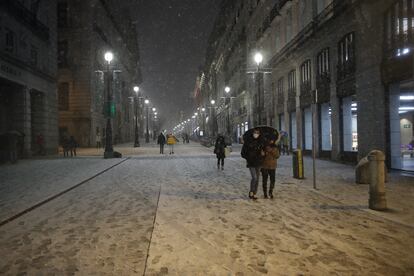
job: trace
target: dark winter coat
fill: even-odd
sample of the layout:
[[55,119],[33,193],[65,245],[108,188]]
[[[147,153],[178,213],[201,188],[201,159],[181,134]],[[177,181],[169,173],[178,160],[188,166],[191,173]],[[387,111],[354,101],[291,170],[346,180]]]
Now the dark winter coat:
[[276,169],[277,165],[277,159],[279,158],[280,154],[279,149],[275,146],[269,146],[264,149],[265,154],[262,166],[263,169],[272,170]]
[[220,136],[216,139],[215,145],[214,152],[219,159],[225,158],[225,148],[228,146],[226,146],[224,137]]
[[263,138],[262,140],[261,136],[257,139],[250,139],[244,143],[242,148],[241,153],[242,158],[246,159],[248,168],[253,167],[261,167],[263,163],[264,158],[263,154],[264,144]]
[[69,148],[72,149],[76,149],[78,147],[78,143],[76,141],[73,136],[71,136],[68,142]]
[[164,145],[166,143],[166,139],[164,135],[161,133],[158,137],[157,144]]

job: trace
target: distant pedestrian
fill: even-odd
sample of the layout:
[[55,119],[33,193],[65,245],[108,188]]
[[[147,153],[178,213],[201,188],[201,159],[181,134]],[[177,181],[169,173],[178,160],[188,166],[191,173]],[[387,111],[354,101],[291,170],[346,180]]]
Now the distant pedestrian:
[[246,133],[243,138],[244,142],[241,152],[242,158],[246,159],[247,165],[249,169],[251,176],[249,198],[256,200],[257,198],[256,193],[257,193],[260,170],[261,166],[262,166],[265,153],[264,152],[264,140],[261,134],[260,129],[257,128],[253,130],[252,134],[249,133],[250,136],[246,136]]
[[169,154],[174,154],[174,146],[177,142],[178,141],[176,137],[172,134],[168,134],[167,137],[167,145],[169,146],[170,152]]
[[36,143],[39,156],[40,155],[45,155],[44,142],[44,138],[42,134],[40,133],[39,133],[36,138]]
[[221,164],[221,169],[224,170],[224,164],[226,145],[224,136],[220,135],[219,135],[216,140],[214,150],[215,155],[216,153],[217,161],[217,169],[220,169],[220,162]]
[[102,140],[101,136],[99,132],[97,132],[96,135],[96,148],[100,149],[102,145]]
[[289,137],[287,132],[285,131],[284,130],[281,134],[281,138],[280,141],[283,155],[289,155]]
[[63,153],[64,157],[68,157],[69,155],[70,146],[69,144],[69,140],[65,135],[62,139],[62,143]]
[[78,144],[74,137],[75,136],[70,136],[69,141],[68,141],[71,157],[78,155],[76,153],[76,149],[78,146]]
[[16,163],[18,158],[17,154],[18,148],[18,137],[15,133],[11,133],[7,135],[8,140],[9,154],[10,162],[12,163]]
[[166,139],[163,133],[161,132],[158,137],[157,143],[159,144],[160,148],[160,154],[164,154],[164,146],[166,142]]
[[[275,185],[275,176],[277,164],[277,159],[279,158],[280,154],[279,150],[276,146],[274,141],[270,141],[269,145],[266,145],[264,151],[265,154],[261,170],[262,176],[262,184],[263,188],[264,198],[268,198],[268,196],[273,199],[273,192]],[[270,182],[269,193],[267,190],[267,181],[269,177],[270,178]]]

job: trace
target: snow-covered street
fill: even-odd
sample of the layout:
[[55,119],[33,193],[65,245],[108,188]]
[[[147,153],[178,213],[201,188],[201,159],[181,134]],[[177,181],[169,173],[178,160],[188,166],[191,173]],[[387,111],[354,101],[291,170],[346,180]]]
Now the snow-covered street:
[[[259,187],[259,201],[248,200],[249,174],[237,150],[225,161],[225,171],[217,170],[215,157],[209,149],[193,143],[189,145],[178,145],[175,150],[176,154],[160,156],[156,147],[118,148],[124,155],[123,159],[105,160],[93,155],[93,150],[80,152],[81,157],[63,159],[25,160],[13,166],[0,166],[0,220],[4,221],[42,201],[77,184],[82,185],[44,203],[0,227],[0,274],[9,275],[144,275],[259,275],[414,275],[414,191],[413,178],[391,175],[387,188],[387,198],[390,211],[380,213],[368,209],[368,186],[353,184],[353,167],[326,161],[318,161],[318,191],[311,190],[311,178],[301,181],[291,178],[291,157],[283,156],[279,160],[275,199],[262,199],[261,183]],[[310,168],[310,160],[305,159],[305,167]]]

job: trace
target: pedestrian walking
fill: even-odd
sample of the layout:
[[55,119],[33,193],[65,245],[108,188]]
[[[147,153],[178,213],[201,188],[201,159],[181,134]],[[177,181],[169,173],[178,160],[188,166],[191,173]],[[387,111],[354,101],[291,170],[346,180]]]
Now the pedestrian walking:
[[7,136],[8,140],[9,156],[10,162],[12,163],[16,163],[18,158],[18,153],[17,155],[18,147],[18,136],[14,133],[9,133]]
[[39,133],[36,138],[36,142],[38,153],[39,155],[43,155],[45,154],[44,145],[44,138],[42,134],[40,133]]
[[283,131],[281,136],[281,141],[282,151],[283,155],[289,155],[289,140],[288,133],[285,131]]
[[68,157],[69,155],[70,146],[68,137],[64,136],[62,139],[62,143],[63,153],[64,157]]
[[69,141],[68,141],[71,157],[75,156],[76,158],[76,149],[78,146],[78,144],[75,139],[74,136],[70,136]]
[[[264,152],[265,154],[261,170],[262,176],[262,184],[264,196],[264,198],[268,198],[268,195],[272,200],[273,198],[273,192],[275,185],[275,178],[277,163],[277,159],[279,158],[280,154],[279,150],[276,145],[274,141],[270,141],[268,145],[265,146]],[[267,181],[269,177],[270,179],[270,184],[269,191],[267,191]]]
[[167,137],[167,145],[169,146],[170,152],[169,154],[174,154],[174,146],[177,142],[178,141],[176,137],[172,134],[168,134]]
[[221,169],[224,170],[224,163],[226,146],[225,139],[223,135],[218,135],[218,136],[215,143],[214,152],[216,154],[217,160],[217,169],[220,169],[220,162],[221,164]]
[[101,142],[102,140],[101,136],[99,132],[97,132],[96,135],[96,148],[99,149],[101,148],[102,144]]
[[159,144],[160,148],[160,154],[164,154],[164,146],[166,142],[166,139],[163,133],[161,131],[158,137],[157,144]]
[[261,166],[262,166],[265,153],[264,152],[264,140],[261,136],[260,129],[256,128],[247,137],[243,137],[244,143],[242,148],[241,153],[242,158],[246,159],[247,165],[246,165],[250,172],[251,176],[249,198],[256,200],[257,198],[256,193],[257,195],[258,183]]

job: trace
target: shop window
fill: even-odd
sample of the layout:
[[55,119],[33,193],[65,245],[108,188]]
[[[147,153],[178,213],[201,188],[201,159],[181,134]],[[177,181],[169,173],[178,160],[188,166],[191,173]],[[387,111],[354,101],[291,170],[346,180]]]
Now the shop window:
[[296,112],[292,112],[291,114],[290,112],[290,133],[291,141],[290,139],[291,145],[291,149],[296,149],[297,147],[297,127],[296,116]]
[[310,107],[303,109],[304,128],[304,149],[307,150],[312,150],[312,138],[313,140],[312,133],[312,112],[311,107]]
[[320,116],[321,138],[321,147],[322,151],[331,151],[332,149],[332,140],[331,119],[331,113],[332,113],[330,104],[329,103],[325,103],[320,105]]
[[358,152],[358,142],[357,119],[357,113],[358,107],[352,96],[348,97],[342,99],[342,121],[343,129],[342,127],[343,139],[343,151],[348,152]]

